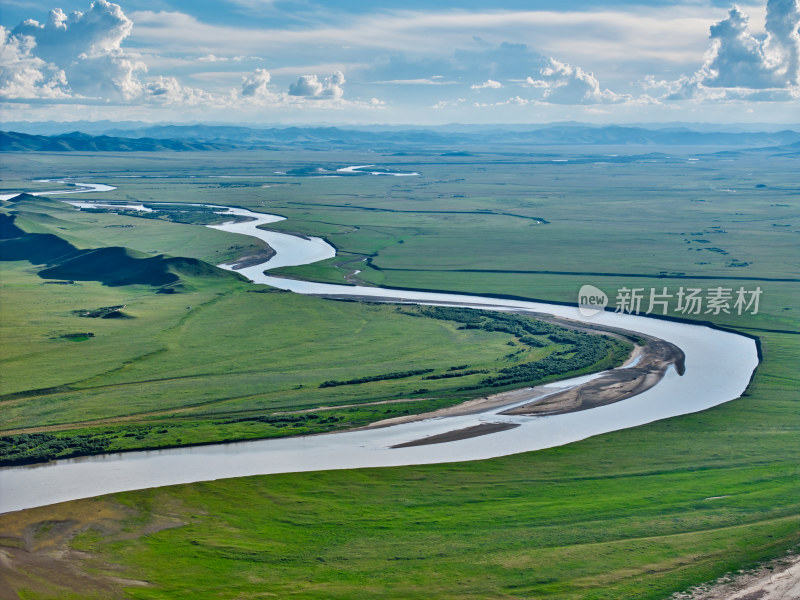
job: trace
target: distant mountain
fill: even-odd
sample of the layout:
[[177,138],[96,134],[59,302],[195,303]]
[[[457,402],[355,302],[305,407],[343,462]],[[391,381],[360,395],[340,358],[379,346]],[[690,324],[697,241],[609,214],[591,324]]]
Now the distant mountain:
[[407,145],[421,145],[439,147],[458,145],[657,145],[753,147],[760,146],[780,146],[800,141],[800,132],[788,130],[773,132],[748,132],[696,131],[683,127],[672,127],[664,129],[650,129],[639,127],[570,125],[536,128],[524,127],[450,131],[441,128],[431,129],[404,129],[390,128],[385,130],[326,127],[298,127],[257,129],[239,126],[177,125],[148,127],[126,130],[112,130],[109,134],[123,137],[180,139],[231,144],[243,148],[273,147],[286,145],[383,148]]
[[54,121],[7,121],[3,123],[4,130],[36,135],[62,135],[70,132],[79,131],[92,135],[108,134],[110,129],[132,129],[148,126],[146,122],[136,121],[111,121],[107,120],[93,121],[80,120],[64,122]]
[[469,141],[473,136],[462,134],[455,135],[425,130],[366,131],[333,127],[298,127],[257,129],[240,126],[187,125],[169,125],[148,127],[130,130],[111,130],[109,134],[124,137],[185,139],[232,144],[242,148],[259,148],[292,145],[314,146],[357,147],[365,145],[406,144],[437,144],[442,145]]
[[[35,135],[62,135],[76,130],[92,135],[116,135],[120,137],[143,137],[126,135],[132,130],[141,130],[149,127],[162,126],[196,126],[189,123],[147,123],[139,121],[111,121],[107,120],[93,121],[82,120],[65,122],[53,121],[6,121],[3,126],[6,130]],[[773,132],[784,130],[800,130],[800,123],[787,123],[782,125],[771,123],[734,123],[726,124],[676,121],[659,123],[627,123],[623,127],[644,129],[654,131],[680,128],[696,132],[748,133]],[[595,129],[601,129],[609,125],[574,121],[563,122],[516,124],[505,123],[491,124],[473,124],[455,123],[427,126],[426,129],[439,133],[472,133],[501,130],[512,131],[531,131],[561,127],[579,127]],[[307,129],[324,128],[328,124],[293,124],[289,125],[220,122],[203,124],[213,126],[234,128],[239,127],[256,130],[281,129],[292,127]],[[421,127],[411,124],[371,124],[367,125],[342,125],[337,127],[345,130],[378,132],[416,130]]]
[[598,128],[562,126],[538,130],[527,134],[530,140],[538,144],[617,145],[663,145],[686,146],[754,146],[774,144],[779,145],[800,141],[800,133],[788,130],[776,132],[700,132],[684,128],[672,128],[653,130],[636,127],[611,126]]
[[259,129],[241,126],[199,125],[162,125],[110,130],[107,135],[93,136],[78,132],[49,137],[15,133],[0,133],[0,149],[7,151],[180,151],[250,149],[270,150],[300,148],[316,150],[333,149],[351,149],[396,152],[410,149],[435,153],[460,152],[501,148],[525,148],[549,146],[674,146],[742,149],[764,147],[781,147],[800,142],[800,132],[791,130],[752,132],[699,131],[679,126],[658,129],[616,126],[592,126],[577,124],[563,124],[537,128],[529,126],[470,130],[389,128],[382,130],[369,128],[295,127]]
[[746,148],[735,150],[729,150],[713,153],[717,156],[722,156],[762,154],[770,154],[775,156],[788,157],[796,157],[800,156],[800,142],[777,146]]
[[144,137],[139,138],[127,137],[93,136],[79,132],[53,136],[32,135],[14,132],[0,132],[0,151],[153,151],[189,151],[212,150],[231,150],[231,145],[209,142],[201,142],[183,139],[155,139]]

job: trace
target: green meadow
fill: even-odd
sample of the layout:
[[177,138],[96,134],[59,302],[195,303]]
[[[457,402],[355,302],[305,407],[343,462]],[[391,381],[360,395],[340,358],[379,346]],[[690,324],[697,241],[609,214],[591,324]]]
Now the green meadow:
[[[5,189],[26,190],[26,180],[68,174],[118,186],[114,192],[86,195],[86,199],[195,202],[240,206],[287,216],[274,229],[326,237],[339,254],[323,264],[283,269],[282,273],[319,280],[502,295],[574,303],[581,284],[595,284],[615,300],[618,289],[761,288],[758,312],[670,314],[716,324],[759,338],[763,360],[744,396],[717,408],[538,452],[472,463],[251,477],[125,493],[0,516],[4,549],[25,546],[34,553],[62,547],[66,559],[43,570],[33,564],[10,573],[11,586],[25,598],[256,598],[439,598],[666,599],[674,592],[800,549],[800,533],[799,262],[800,207],[794,178],[796,159],[757,153],[684,155],[674,149],[646,157],[650,150],[591,148],[591,153],[559,150],[450,157],[311,152],[169,155],[169,160],[150,155],[9,154]],[[413,408],[419,402],[446,404],[463,398],[449,378],[423,382],[428,391],[415,396],[423,377],[319,388],[324,381],[461,365],[496,369],[520,343],[501,333],[459,329],[457,322],[415,317],[391,307],[326,301],[257,289],[228,276],[184,276],[179,294],[155,294],[150,285],[45,284],[26,261],[3,263],[4,421],[9,432],[38,427],[57,433],[77,421],[92,435],[148,445],[159,436],[196,444],[206,435],[267,437],[269,428],[283,431],[364,422]],[[79,216],[143,228],[123,244],[106,225],[71,218],[55,225],[76,248],[124,245],[144,256],[156,252],[207,260],[246,241],[205,238],[218,232],[193,226],[181,253],[170,248],[172,223],[96,214]],[[276,174],[304,167],[340,168],[358,163],[419,172],[419,177],[364,176],[320,178]],[[235,421],[236,416],[310,408],[328,423]],[[123,304],[131,319],[86,319],[70,311]],[[57,209],[51,206],[28,211],[25,231],[44,233]],[[9,396],[21,390],[68,387],[35,397]],[[79,342],[59,336],[82,331],[96,334]],[[375,399],[398,399],[396,404],[366,406]],[[268,379],[281,393],[263,390]]]
[[[553,341],[547,336],[562,331],[550,326],[532,336],[499,327],[465,328],[467,311],[451,311],[438,319],[429,311],[408,307],[322,300],[246,283],[241,277],[192,259],[218,256],[214,245],[228,249],[225,260],[253,250],[238,236],[194,225],[94,211],[84,212],[50,198],[33,197],[6,203],[2,249],[8,260],[4,261],[2,324],[4,373],[2,383],[3,428],[0,432],[0,464],[17,464],[112,451],[166,447],[316,433],[359,426],[390,417],[433,410],[513,387],[516,382],[496,380],[503,369],[552,357],[565,366],[531,385],[561,376],[582,374],[622,363],[632,346],[607,338],[590,359],[564,362],[598,339],[595,335]],[[168,258],[179,247],[188,258]]]

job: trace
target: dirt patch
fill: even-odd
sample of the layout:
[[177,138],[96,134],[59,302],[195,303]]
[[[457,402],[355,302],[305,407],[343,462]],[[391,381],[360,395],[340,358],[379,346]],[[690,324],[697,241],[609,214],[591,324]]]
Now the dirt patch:
[[[160,517],[141,524],[136,510],[103,498],[93,498],[0,515],[0,565],[3,575],[0,579],[0,600],[17,600],[22,592],[37,597],[81,596],[88,598],[114,599],[127,597],[123,588],[135,586],[148,586],[148,582],[127,578],[111,565],[102,563],[90,554],[73,548],[73,540],[82,534],[122,539],[129,539],[183,525],[179,520],[166,517]],[[134,522],[137,526],[129,527]]]
[[412,441],[391,446],[391,448],[401,448],[417,446],[437,444],[472,438],[512,429],[519,426],[519,424],[513,423],[482,423],[482,424],[427,437]]
[[800,555],[794,554],[769,563],[756,570],[750,572],[724,577],[712,584],[693,588],[686,592],[672,595],[671,600],[795,600],[800,598]]

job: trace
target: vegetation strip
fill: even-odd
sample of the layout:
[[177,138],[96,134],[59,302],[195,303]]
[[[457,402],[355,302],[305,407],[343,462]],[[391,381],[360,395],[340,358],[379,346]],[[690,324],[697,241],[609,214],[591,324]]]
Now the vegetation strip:
[[353,385],[371,382],[406,378],[414,376],[433,372],[435,369],[419,369],[410,371],[386,373],[379,375],[364,377],[341,381],[333,380],[329,380],[322,382],[319,386],[320,388],[333,387],[345,385]]

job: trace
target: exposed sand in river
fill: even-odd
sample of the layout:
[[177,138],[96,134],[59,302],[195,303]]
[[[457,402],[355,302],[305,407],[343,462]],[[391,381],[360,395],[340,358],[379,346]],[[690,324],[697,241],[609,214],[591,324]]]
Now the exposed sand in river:
[[501,414],[546,415],[563,414],[592,408],[624,400],[644,392],[657,384],[673,364],[680,374],[683,369],[683,352],[672,344],[661,340],[649,339],[647,344],[641,349],[641,353],[635,366],[613,369],[586,383],[556,393],[522,406],[505,411]]
[[[382,420],[364,427],[364,429],[383,427],[433,418],[469,415],[502,408],[522,402],[528,398],[541,397],[525,405],[508,409],[499,414],[539,416],[561,414],[585,410],[627,399],[643,392],[657,384],[671,365],[682,375],[684,369],[684,354],[678,347],[662,340],[638,335],[639,339],[647,339],[644,346],[637,345],[628,361],[621,367],[610,370],[583,384],[559,389],[558,383],[512,390],[468,401],[458,405],[422,414],[408,415]],[[582,327],[565,320],[550,318],[548,320],[570,328],[622,338],[627,332],[619,330],[604,330]],[[452,441],[460,438],[455,430],[439,441]]]

